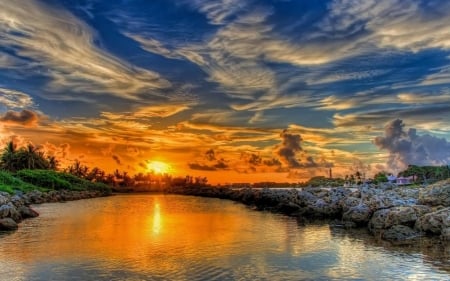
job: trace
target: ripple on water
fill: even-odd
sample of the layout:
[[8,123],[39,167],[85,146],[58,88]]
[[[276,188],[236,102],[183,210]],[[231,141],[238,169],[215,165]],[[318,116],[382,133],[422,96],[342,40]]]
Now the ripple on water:
[[313,224],[299,225],[295,219],[279,215],[254,211],[242,205],[223,200],[191,197],[155,195],[132,195],[101,198],[56,204],[45,204],[34,207],[41,213],[40,217],[22,222],[18,231],[5,235],[0,235],[0,279],[11,280],[325,280],[419,280],[424,277],[428,280],[449,280],[449,248],[445,246],[417,248],[387,246],[362,232],[352,232],[331,228],[326,224]]

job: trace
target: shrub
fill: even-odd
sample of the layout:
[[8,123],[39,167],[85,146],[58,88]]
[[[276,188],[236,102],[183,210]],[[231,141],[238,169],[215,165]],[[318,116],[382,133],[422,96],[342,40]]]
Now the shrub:
[[17,177],[26,182],[32,184],[36,186],[41,187],[58,190],[61,189],[71,189],[71,186],[69,182],[59,177],[57,172],[46,170],[21,170],[16,173],[16,177]]

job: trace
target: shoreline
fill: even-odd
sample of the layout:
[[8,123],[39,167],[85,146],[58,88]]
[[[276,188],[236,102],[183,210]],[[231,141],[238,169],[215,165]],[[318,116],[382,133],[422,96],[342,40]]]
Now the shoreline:
[[219,187],[171,187],[165,193],[225,199],[241,203],[258,210],[269,211],[295,217],[299,219],[327,220],[331,226],[347,228],[347,229],[366,228],[370,234],[385,241],[401,243],[415,243],[423,237],[439,238],[442,243],[450,243],[450,178],[425,187],[418,187],[398,186],[393,184],[371,185],[364,185],[352,189],[344,187],[325,187],[287,188],[241,188]]
[[102,197],[111,196],[112,194],[108,192],[96,190],[85,190],[81,191],[65,190],[54,190],[47,192],[43,192],[36,190],[25,193],[19,193],[14,195],[4,192],[0,192],[0,231],[12,231],[17,230],[21,221],[25,219],[32,218],[39,216],[39,213],[34,210],[30,207],[33,204],[54,203],[58,202],[63,203],[63,202]]

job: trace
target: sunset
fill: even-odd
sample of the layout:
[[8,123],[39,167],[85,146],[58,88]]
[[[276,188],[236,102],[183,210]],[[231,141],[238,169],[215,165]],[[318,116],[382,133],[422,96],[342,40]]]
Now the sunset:
[[[450,108],[450,1],[444,0],[122,0],[0,0],[0,280],[190,280],[392,280],[398,267],[405,265],[404,280],[447,277],[450,272]],[[387,247],[385,242],[403,244],[414,244],[413,259],[395,259],[404,248]],[[348,229],[366,230],[358,234],[347,234]],[[47,236],[55,237],[54,245],[44,241]],[[48,248],[49,259],[42,262]]]
[[[109,172],[119,169],[133,174],[147,171],[147,159],[162,158],[178,176],[206,176],[213,182],[266,181],[269,173],[273,181],[295,182],[326,174],[331,166],[336,176],[343,176],[363,167],[372,175],[381,170],[398,172],[409,164],[426,165],[447,165],[450,159],[449,56],[449,5],[446,0],[423,4],[419,1],[158,1],[21,1],[1,2],[0,27],[1,40],[0,57],[0,135],[3,145],[13,138],[18,143],[32,143],[61,160],[61,169],[77,160],[90,167],[97,166]],[[374,139],[386,136],[385,126],[397,119],[403,120],[395,129],[400,134],[386,140],[391,144],[380,145]],[[409,149],[402,149],[395,143],[410,142]],[[414,130],[415,138],[408,135],[409,130]]]

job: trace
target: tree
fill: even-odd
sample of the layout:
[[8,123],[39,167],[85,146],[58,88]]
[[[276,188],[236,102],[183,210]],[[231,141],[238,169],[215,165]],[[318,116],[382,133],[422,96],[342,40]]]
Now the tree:
[[0,167],[3,169],[15,172],[17,168],[17,160],[15,156],[16,156],[17,148],[16,144],[12,141],[11,141],[7,143],[7,144],[3,151],[3,152],[0,158]]
[[374,175],[374,182],[377,183],[388,182],[387,173],[385,171],[381,171]]

